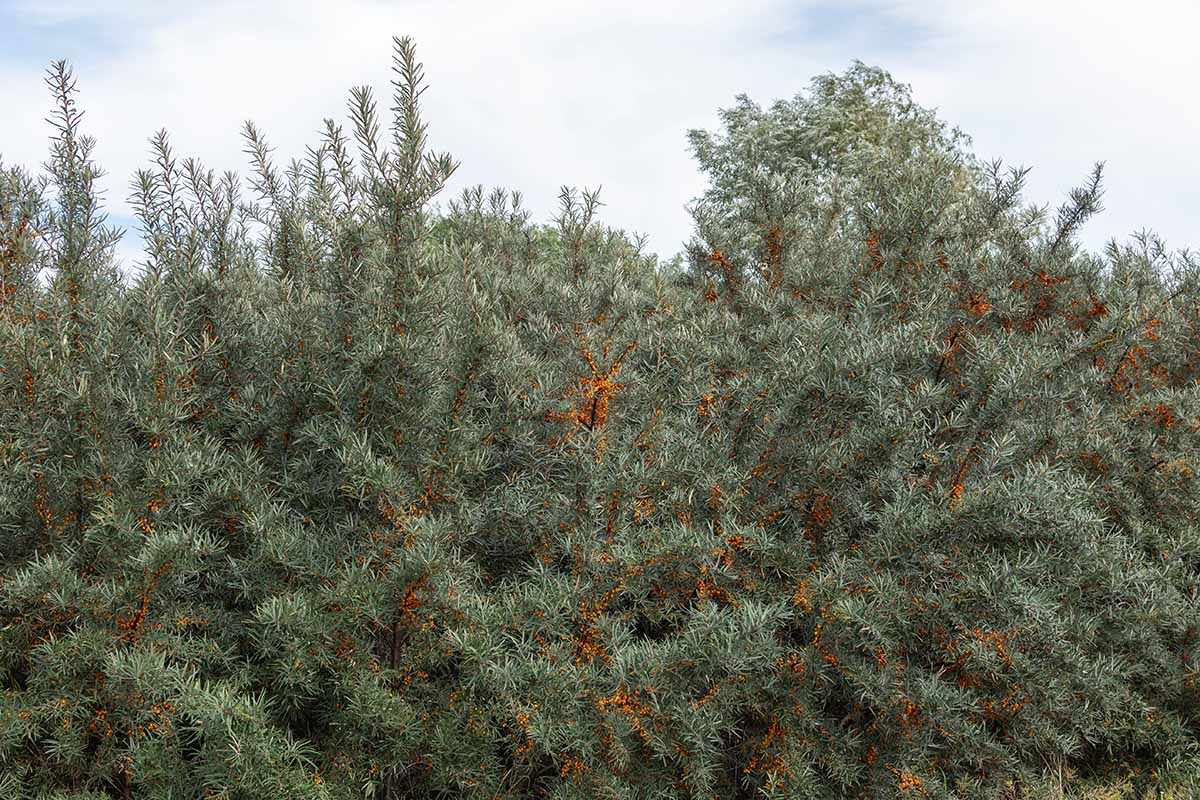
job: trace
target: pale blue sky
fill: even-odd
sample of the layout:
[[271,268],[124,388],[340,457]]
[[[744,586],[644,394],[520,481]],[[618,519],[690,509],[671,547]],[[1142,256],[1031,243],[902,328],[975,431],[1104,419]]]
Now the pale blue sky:
[[350,86],[372,84],[384,110],[389,106],[392,35],[413,35],[429,88],[422,98],[431,149],[450,152],[462,164],[438,202],[443,206],[475,183],[521,190],[536,222],[551,221],[561,184],[601,189],[602,222],[649,235],[649,248],[667,259],[693,232],[685,205],[706,186],[686,148],[687,128],[717,128],[717,113],[743,91],[764,107],[805,90],[814,74],[844,71],[856,57],[911,85],[916,100],[971,135],[978,156],[1031,167],[1024,200],[1057,207],[1100,159],[1106,162],[1104,211],[1082,229],[1080,239],[1093,252],[1144,227],[1157,232],[1171,249],[1200,247],[1199,105],[1193,85],[1200,63],[1194,36],[1200,22],[1200,3],[1143,0],[1138,3],[1071,0],[846,0],[744,0],[736,4],[706,0],[618,0],[582,3],[343,0],[335,3],[142,0],[103,4],[81,0],[0,0],[0,103],[7,121],[0,129],[0,159],[33,167],[46,158],[51,99],[42,79],[50,61],[65,57],[76,69],[85,132],[98,138],[96,157],[109,175],[101,181],[111,221],[131,228],[118,254],[128,264],[141,253],[127,198],[133,170],[150,163],[148,138],[165,126],[179,158],[194,156],[216,171],[250,172],[239,129],[252,118],[285,163],[319,141],[322,117],[332,117],[350,131],[346,107]]

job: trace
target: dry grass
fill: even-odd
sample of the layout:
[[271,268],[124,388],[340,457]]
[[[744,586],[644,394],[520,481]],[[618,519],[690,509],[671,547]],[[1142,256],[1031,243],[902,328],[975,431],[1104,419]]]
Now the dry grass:
[[1200,760],[1193,760],[1168,774],[1161,774],[1148,787],[1145,776],[1128,769],[1121,772],[1113,772],[1100,778],[1081,778],[1065,768],[1058,774],[1048,774],[1040,783],[1027,785],[1024,790],[1014,796],[1022,800],[1200,800]]

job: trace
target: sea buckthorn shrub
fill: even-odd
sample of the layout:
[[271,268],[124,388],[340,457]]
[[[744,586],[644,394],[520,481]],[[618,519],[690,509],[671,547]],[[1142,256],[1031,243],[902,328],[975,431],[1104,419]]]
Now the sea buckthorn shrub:
[[244,127],[252,186],[175,156],[164,132],[150,139],[153,162],[129,187],[148,246],[136,274],[122,279],[93,183],[97,175],[64,63],[49,71],[58,110],[47,179],[0,165],[0,558],[0,786],[10,797],[443,798],[592,797],[1002,798],[1051,776],[1133,768],[1159,789],[1196,773],[1199,519],[1195,481],[1200,345],[1195,262],[1145,235],[1100,257],[1080,252],[1071,237],[1099,207],[1100,167],[1048,225],[1041,209],[1019,207],[1022,173],[983,163],[885,72],[859,64],[764,112],[743,96],[718,133],[691,132],[692,149],[712,184],[695,206],[696,236],[666,264],[597,220],[598,196],[564,187],[554,225],[531,224],[518,192],[468,190],[442,214],[429,206],[458,164],[427,151],[417,102],[422,76],[410,39],[396,40],[394,119],[385,145],[370,90],[352,91],[353,141],[330,119],[320,145],[281,170],[257,127]]

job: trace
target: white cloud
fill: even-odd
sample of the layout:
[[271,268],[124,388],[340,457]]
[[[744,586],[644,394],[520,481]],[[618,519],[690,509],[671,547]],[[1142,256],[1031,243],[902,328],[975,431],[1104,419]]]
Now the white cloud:
[[935,51],[920,50],[889,67],[913,86],[917,99],[972,135],[974,150],[985,158],[1003,157],[1008,164],[1033,166],[1026,185],[1025,200],[1057,208],[1071,187],[1082,185],[1095,161],[1105,161],[1103,211],[1085,226],[1079,239],[1090,249],[1098,251],[1111,236],[1121,241],[1144,227],[1158,232],[1172,249],[1200,247],[1200,194],[1193,188],[1200,177],[1200,159],[1194,145],[1200,130],[1200,108],[1193,102],[1195,76],[1200,74],[1200,50],[1193,39],[1200,22],[1200,4],[1151,0],[1136,3],[1069,0],[1012,0],[966,4],[943,0],[891,0],[894,13],[941,28],[945,38]]
[[[602,188],[603,222],[650,235],[649,247],[667,258],[692,234],[685,204],[706,186],[686,149],[686,129],[717,126],[717,112],[744,91],[764,106],[805,89],[814,74],[843,71],[854,57],[883,67],[913,88],[917,100],[972,135],[978,155],[1033,166],[1025,199],[1057,206],[1098,160],[1107,160],[1105,211],[1085,227],[1081,238],[1091,250],[1142,227],[1153,227],[1175,248],[1195,243],[1200,196],[1185,196],[1200,175],[1192,145],[1200,126],[1188,85],[1200,66],[1187,41],[1198,14],[1185,6],[1078,3],[1017,0],[964,4],[943,0],[862,0],[851,6],[790,0],[749,0],[735,6],[709,0],[582,3],[406,2],[131,2],[114,9],[74,0],[40,0],[9,5],[8,16],[29,22],[103,26],[124,45],[111,52],[85,46],[67,56],[76,68],[87,132],[97,137],[110,211],[128,215],[128,184],[134,170],[149,163],[148,137],[165,126],[179,157],[195,156],[212,169],[249,172],[239,128],[251,118],[275,147],[278,163],[302,156],[328,116],[350,129],[345,107],[351,85],[372,84],[384,115],[390,103],[392,35],[413,35],[430,89],[421,97],[432,150],[449,151],[462,163],[439,203],[475,184],[520,189],[538,222],[553,217],[561,184]],[[0,68],[7,108],[15,110],[0,146],[5,161],[34,165],[45,159],[50,99],[39,72],[61,53],[45,52],[44,61]]]

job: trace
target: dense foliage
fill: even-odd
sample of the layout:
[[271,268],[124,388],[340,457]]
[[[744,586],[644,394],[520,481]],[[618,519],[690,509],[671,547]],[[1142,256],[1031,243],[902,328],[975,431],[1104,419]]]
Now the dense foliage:
[[884,72],[860,64],[765,112],[742,96],[718,135],[694,130],[690,143],[712,186],[696,206],[697,237],[667,265],[596,220],[597,197],[565,189],[556,225],[531,225],[517,193],[469,191],[442,216],[427,209],[457,164],[427,152],[417,105],[421,73],[408,39],[397,41],[395,116],[386,146],[369,89],[351,93],[355,146],[331,120],[321,145],[281,171],[253,124],[243,132],[255,174],[249,201],[236,178],[176,159],[163,132],[131,189],[149,245],[141,274],[123,281],[93,186],[96,174],[65,64],[50,70],[58,130],[45,179],[0,164],[0,791],[8,797],[436,798],[596,797],[999,798],[1050,775],[1132,764],[1157,785],[1200,778],[1198,435],[1200,431],[1200,296],[1196,263],[1143,236],[1100,257],[1077,251],[1071,235],[1099,206],[1100,167],[1049,224],[1043,210],[1019,206],[1023,172],[983,164]]

